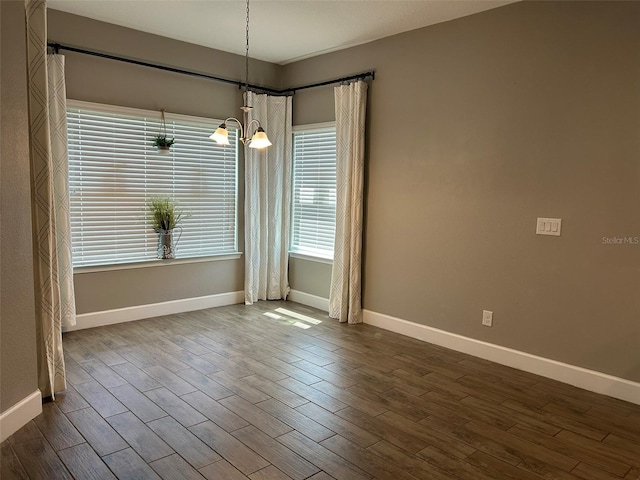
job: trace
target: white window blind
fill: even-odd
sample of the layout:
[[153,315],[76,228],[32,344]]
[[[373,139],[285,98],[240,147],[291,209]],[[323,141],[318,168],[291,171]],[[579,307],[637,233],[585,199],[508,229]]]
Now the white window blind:
[[[237,148],[237,131],[229,129],[230,145],[225,147],[218,146],[207,137],[220,122],[215,120],[166,114],[167,136],[176,138],[170,154],[161,156],[153,145],[153,137],[161,132],[160,113],[70,101],[67,108],[70,196],[73,261],[74,267],[116,264],[152,260],[156,257],[157,236],[146,219],[146,204],[151,197],[157,195],[171,195],[190,216],[182,223],[182,234],[177,246],[177,258],[197,257],[236,252]],[[174,233],[176,241],[180,232],[179,227]]]
[[335,126],[327,126],[315,127],[309,126],[293,132],[293,179],[291,245],[292,252],[318,257],[332,259],[334,247],[336,199],[336,151]]

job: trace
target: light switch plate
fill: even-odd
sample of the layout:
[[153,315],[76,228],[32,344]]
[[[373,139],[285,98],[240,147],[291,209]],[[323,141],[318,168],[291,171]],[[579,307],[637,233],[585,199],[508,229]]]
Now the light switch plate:
[[536,226],[536,234],[541,235],[561,236],[561,224],[562,220],[558,218],[538,218]]

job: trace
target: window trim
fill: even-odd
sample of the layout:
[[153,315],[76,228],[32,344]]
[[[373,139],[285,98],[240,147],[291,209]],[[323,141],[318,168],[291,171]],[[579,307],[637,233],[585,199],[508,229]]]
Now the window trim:
[[[140,116],[147,117],[153,114],[159,115],[158,111],[115,105],[71,99],[67,99],[67,108],[90,109],[95,108],[107,113],[132,116]],[[166,120],[182,121],[194,123],[202,123],[203,121],[222,124],[223,120],[206,117],[201,117],[165,112],[165,116]],[[234,128],[232,125],[230,128]]]
[[[291,243],[291,238],[289,239],[288,253],[290,257],[320,263],[332,265],[335,253],[335,244],[334,247],[334,255],[330,257],[319,255],[314,255],[308,252],[293,249]],[[300,132],[312,130],[336,129],[336,121],[329,121],[310,124],[298,125],[292,127],[292,132],[291,137],[293,146],[293,137],[296,132]],[[291,201],[291,228],[293,225],[293,210],[294,196],[292,190]],[[292,181],[293,186],[294,159],[293,154],[293,147],[292,150],[292,163],[291,167]]]
[[308,254],[289,250],[289,257],[307,261],[326,264],[333,265],[333,258],[324,257],[320,256],[316,256]]
[[292,131],[293,133],[301,131],[314,130],[326,129],[333,128],[335,129],[336,125],[336,121],[332,121],[328,122],[323,122],[310,124],[298,125],[292,127]]
[[[161,259],[152,258],[128,262],[79,266],[73,268],[74,274],[82,274],[109,271],[123,270],[194,263],[205,263],[215,261],[231,260],[240,258],[244,253],[238,250],[240,225],[239,220],[239,210],[240,188],[239,179],[240,157],[240,150],[238,144],[236,148],[235,189],[235,215],[234,250],[218,254],[203,256],[180,257],[175,259]],[[99,110],[101,112],[115,115],[148,117],[159,112],[155,111],[131,107],[78,100],[68,98],[66,102],[66,108],[77,109]],[[224,120],[213,118],[195,116],[165,112],[165,121],[173,121],[199,124],[205,123],[220,124]],[[232,126],[228,128],[239,130]]]
[[234,260],[239,259],[243,254],[243,252],[239,252],[227,253],[203,257],[185,257],[173,259],[157,259],[143,260],[138,262],[122,263],[115,264],[77,267],[73,269],[74,276],[76,275],[112,271],[137,269],[141,268],[158,267],[196,263],[207,263],[219,261]]

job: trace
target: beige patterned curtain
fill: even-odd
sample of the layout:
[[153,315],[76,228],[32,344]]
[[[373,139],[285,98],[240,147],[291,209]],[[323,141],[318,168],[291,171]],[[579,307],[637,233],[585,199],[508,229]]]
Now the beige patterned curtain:
[[[39,387],[43,397],[54,397],[55,393],[66,389],[65,368],[62,347],[62,316],[64,311],[73,318],[74,314],[62,301],[62,290],[72,297],[66,300],[73,302],[73,290],[61,289],[59,270],[70,274],[70,267],[59,269],[59,259],[71,259],[64,254],[59,258],[58,246],[68,240],[59,239],[56,212],[56,180],[66,184],[66,154],[53,153],[52,146],[66,140],[66,132],[61,132],[62,122],[59,118],[50,123],[50,113],[57,113],[58,117],[64,113],[64,103],[55,100],[50,110],[50,92],[64,94],[63,72],[57,71],[50,78],[48,72],[47,47],[46,4],[45,0],[25,0],[27,32],[28,95],[29,107],[30,151],[32,186],[32,217],[34,233],[34,273],[36,285],[36,321]],[[64,66],[61,60],[53,60],[53,69]],[[58,160],[58,165],[54,164],[54,159]]]
[[250,113],[250,119],[258,119],[268,135],[273,145],[264,150],[253,149],[245,147],[245,303],[249,305],[259,300],[286,299],[289,292],[288,273],[288,256],[290,221],[290,205],[292,162],[292,97],[260,95],[248,92],[248,102],[253,108]]
[[47,58],[48,71],[49,117],[51,148],[51,160],[53,172],[53,180],[55,223],[55,233],[57,252],[57,269],[60,292],[60,303],[62,328],[76,325],[76,315],[73,276],[69,188],[66,101],[65,64],[65,56],[51,53]]
[[362,240],[365,129],[367,90],[367,84],[361,80],[347,85],[335,86],[336,142],[336,228],[334,253],[329,300],[329,317],[337,319],[341,322],[358,323],[362,322],[361,292],[361,262]]

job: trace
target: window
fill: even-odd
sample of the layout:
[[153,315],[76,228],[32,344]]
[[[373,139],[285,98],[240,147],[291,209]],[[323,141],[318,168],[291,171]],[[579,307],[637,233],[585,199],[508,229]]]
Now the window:
[[333,259],[335,228],[336,194],[336,145],[334,124],[304,126],[294,130],[293,139],[293,176],[291,252],[328,259]]
[[[219,147],[207,137],[221,123],[217,120],[166,114],[167,135],[177,139],[169,155],[158,154],[151,141],[160,131],[160,113],[81,102],[69,101],[67,110],[72,247],[74,267],[118,264],[151,260],[156,258],[157,236],[145,218],[147,201],[154,195],[171,195],[190,216],[182,223],[183,230],[177,245],[178,258],[208,256],[235,253],[237,249],[236,207],[237,187],[237,131],[229,130],[231,146]],[[178,229],[175,234],[176,241],[180,234]]]

